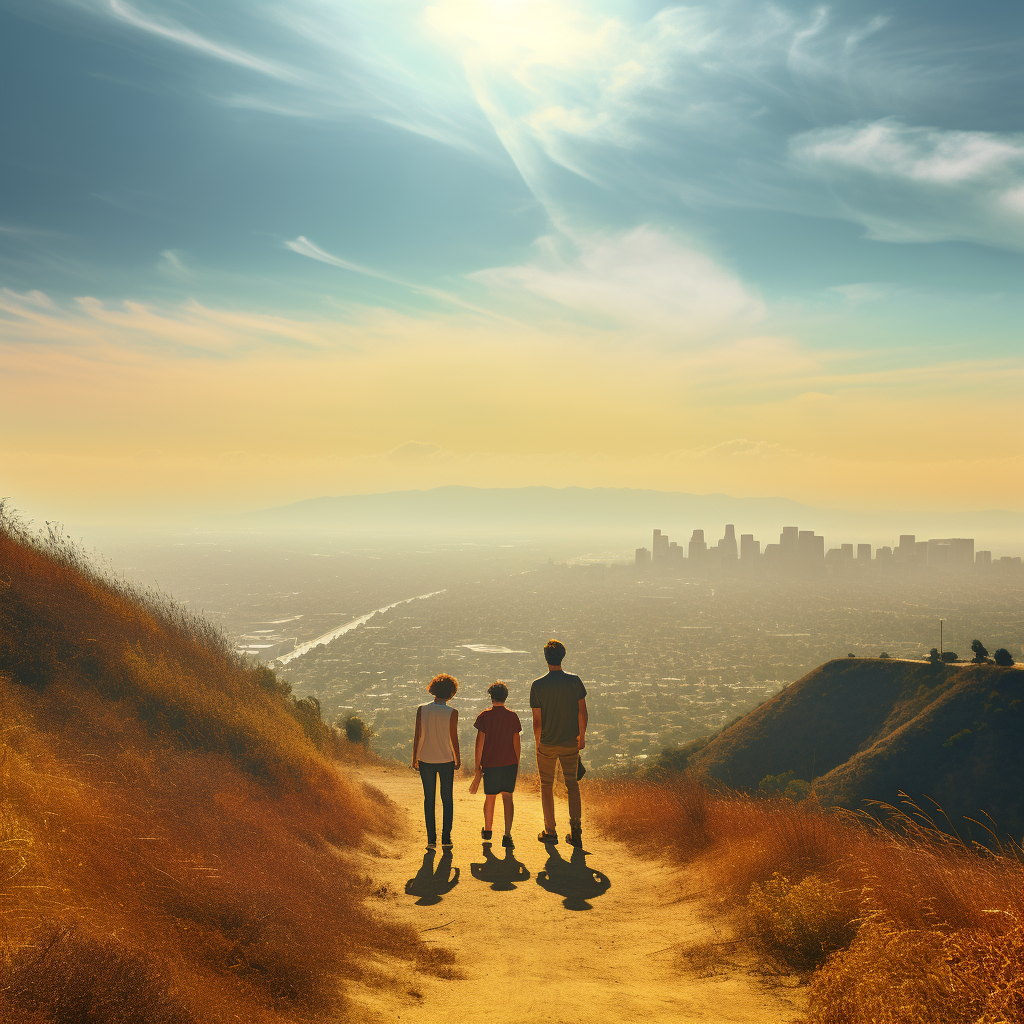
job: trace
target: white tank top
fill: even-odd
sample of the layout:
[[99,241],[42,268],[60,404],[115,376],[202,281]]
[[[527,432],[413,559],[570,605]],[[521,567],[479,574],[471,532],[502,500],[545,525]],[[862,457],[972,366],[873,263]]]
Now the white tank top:
[[450,721],[454,709],[444,703],[432,702],[419,706],[421,730],[420,743],[416,759],[428,763],[445,763],[455,760],[450,734]]

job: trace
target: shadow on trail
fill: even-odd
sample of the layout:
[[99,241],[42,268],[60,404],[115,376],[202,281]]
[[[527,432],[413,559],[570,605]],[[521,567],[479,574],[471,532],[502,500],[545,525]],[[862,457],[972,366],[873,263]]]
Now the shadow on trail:
[[537,883],[546,890],[564,896],[563,905],[569,910],[588,910],[593,908],[588,901],[605,893],[610,887],[611,883],[607,876],[586,864],[587,853],[580,848],[574,848],[569,862],[563,858],[554,844],[546,845],[548,857],[543,870],[537,874]]
[[517,888],[514,883],[528,880],[531,876],[525,865],[517,860],[511,850],[506,849],[504,859],[495,858],[489,843],[483,844],[484,863],[471,863],[471,872],[474,878],[486,882],[490,882],[492,890],[501,891],[509,891]]
[[416,905],[427,906],[436,904],[459,883],[460,871],[458,867],[452,868],[452,851],[445,851],[434,868],[435,851],[428,851],[424,855],[422,864],[416,875],[407,881],[405,888],[406,894],[418,896]]

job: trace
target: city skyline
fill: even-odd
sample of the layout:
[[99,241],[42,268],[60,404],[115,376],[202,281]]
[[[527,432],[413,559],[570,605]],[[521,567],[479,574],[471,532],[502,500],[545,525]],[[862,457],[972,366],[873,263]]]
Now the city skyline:
[[684,560],[691,571],[727,571],[731,568],[761,568],[766,571],[787,572],[838,570],[871,564],[893,570],[934,570],[960,572],[975,569],[1021,569],[1022,557],[1005,555],[994,558],[991,550],[976,549],[974,538],[933,538],[918,541],[915,534],[902,534],[897,545],[882,545],[872,550],[872,544],[847,542],[826,550],[824,536],[793,526],[783,527],[778,543],[768,543],[762,552],[760,541],[751,534],[742,534],[737,546],[734,524],[726,524],[722,538],[712,547],[706,542],[704,529],[695,528],[685,548],[658,528],[653,529],[651,549],[636,548],[634,564],[637,568],[669,569],[682,567]]

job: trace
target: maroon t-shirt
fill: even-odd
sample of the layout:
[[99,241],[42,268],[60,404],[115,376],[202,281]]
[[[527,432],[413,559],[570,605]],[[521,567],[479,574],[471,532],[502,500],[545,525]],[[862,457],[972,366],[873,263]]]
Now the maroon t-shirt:
[[518,715],[502,706],[493,706],[479,714],[474,724],[476,729],[485,735],[480,767],[500,767],[517,764],[517,759],[513,744],[513,737],[523,729]]

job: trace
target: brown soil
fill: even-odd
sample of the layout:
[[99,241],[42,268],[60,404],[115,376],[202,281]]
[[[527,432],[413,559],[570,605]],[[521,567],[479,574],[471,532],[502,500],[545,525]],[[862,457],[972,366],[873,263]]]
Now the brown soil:
[[550,1024],[590,1024],[594,1022],[729,1022],[785,1024],[802,1020],[806,994],[795,980],[763,976],[725,921],[715,916],[696,889],[695,877],[662,861],[642,858],[623,845],[586,830],[583,853],[565,844],[567,817],[564,802],[559,806],[560,844],[546,848],[536,840],[542,824],[537,777],[521,777],[516,794],[513,852],[501,847],[503,822],[500,797],[496,808],[493,846],[487,852],[481,840],[483,794],[469,795],[467,777],[456,776],[454,848],[449,860],[439,848],[435,857],[425,853],[421,783],[413,770],[396,767],[361,770],[364,780],[383,791],[407,812],[407,826],[394,846],[369,859],[364,868],[381,883],[381,911],[415,929],[424,941],[444,952],[455,977],[441,978],[415,973],[393,961],[379,964],[379,984],[350,991],[360,1019],[431,1024],[516,1024],[533,1020]]

